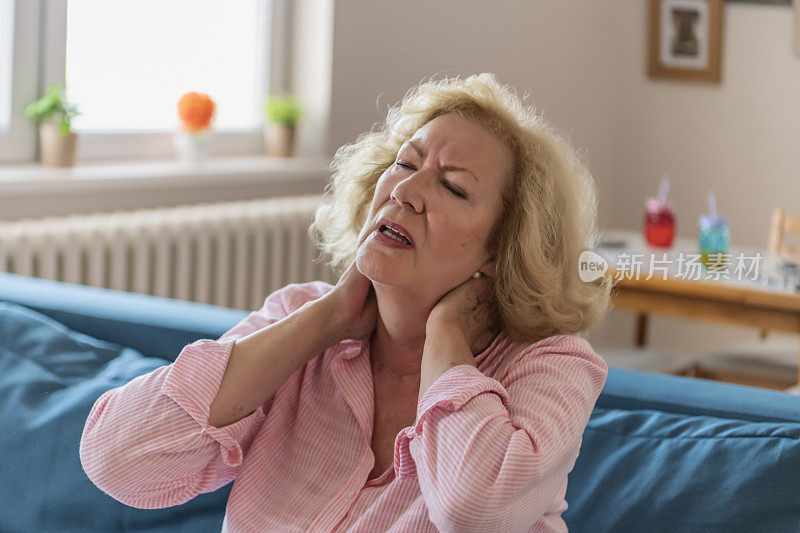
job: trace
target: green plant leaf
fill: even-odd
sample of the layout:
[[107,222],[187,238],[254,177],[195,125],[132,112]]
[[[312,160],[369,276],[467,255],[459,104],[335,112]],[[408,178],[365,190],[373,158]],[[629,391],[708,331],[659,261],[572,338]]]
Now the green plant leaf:
[[55,84],[48,88],[44,96],[28,105],[25,110],[26,116],[33,119],[38,124],[44,121],[49,120],[56,115],[62,115],[59,122],[62,133],[66,127],[66,132],[69,133],[71,120],[74,116],[80,115],[77,106],[67,101],[65,97],[64,88],[59,84]]
[[302,113],[302,107],[297,98],[292,95],[272,95],[262,104],[266,119],[270,122],[292,126],[297,124]]

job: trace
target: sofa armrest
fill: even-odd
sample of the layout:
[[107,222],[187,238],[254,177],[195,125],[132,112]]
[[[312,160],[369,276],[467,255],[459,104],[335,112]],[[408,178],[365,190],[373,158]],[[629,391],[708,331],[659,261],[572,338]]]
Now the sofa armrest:
[[216,339],[248,315],[247,311],[185,301],[37,278],[4,272],[0,272],[0,301],[6,301],[25,306],[48,316],[70,328],[96,338],[136,349],[146,356],[158,357],[171,361],[175,359],[183,347],[201,338]]

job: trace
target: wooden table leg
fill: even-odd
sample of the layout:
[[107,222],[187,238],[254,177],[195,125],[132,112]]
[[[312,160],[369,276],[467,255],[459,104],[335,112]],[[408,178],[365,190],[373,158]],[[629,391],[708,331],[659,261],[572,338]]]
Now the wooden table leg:
[[642,347],[646,345],[647,341],[647,331],[649,315],[642,313],[638,313],[636,320],[636,330],[635,347]]

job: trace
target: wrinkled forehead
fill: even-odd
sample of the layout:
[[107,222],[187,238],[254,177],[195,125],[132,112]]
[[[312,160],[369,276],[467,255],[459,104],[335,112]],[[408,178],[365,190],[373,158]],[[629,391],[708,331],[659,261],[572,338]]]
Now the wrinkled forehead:
[[513,154],[507,144],[487,129],[473,121],[456,115],[446,114],[435,118],[423,125],[407,140],[402,144],[398,152],[408,152],[417,153],[417,148],[426,155],[430,150],[441,150],[439,156],[442,165],[446,166],[450,165],[469,169],[482,181],[494,182],[500,188],[512,172],[514,167]]

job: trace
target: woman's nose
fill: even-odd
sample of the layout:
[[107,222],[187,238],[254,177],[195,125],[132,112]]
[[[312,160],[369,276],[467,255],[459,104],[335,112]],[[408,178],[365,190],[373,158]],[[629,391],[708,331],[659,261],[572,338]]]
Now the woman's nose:
[[395,186],[390,196],[401,205],[406,204],[418,213],[422,212],[424,208],[424,189],[426,186],[424,172],[419,171],[415,171],[412,175],[401,181]]

